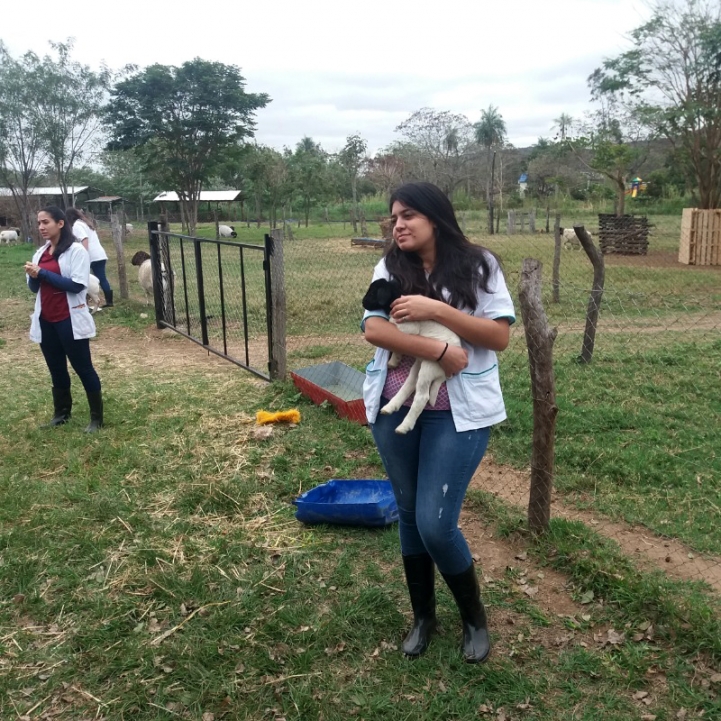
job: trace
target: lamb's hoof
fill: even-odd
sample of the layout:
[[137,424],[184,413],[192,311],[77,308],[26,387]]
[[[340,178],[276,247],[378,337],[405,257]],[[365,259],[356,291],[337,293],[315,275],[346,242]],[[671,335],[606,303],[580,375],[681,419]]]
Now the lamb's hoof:
[[401,426],[399,426],[395,429],[395,433],[402,435],[406,435],[409,430],[413,430],[410,428],[405,427]]
[[396,410],[391,408],[387,405],[380,409],[380,413],[386,415],[392,414]]

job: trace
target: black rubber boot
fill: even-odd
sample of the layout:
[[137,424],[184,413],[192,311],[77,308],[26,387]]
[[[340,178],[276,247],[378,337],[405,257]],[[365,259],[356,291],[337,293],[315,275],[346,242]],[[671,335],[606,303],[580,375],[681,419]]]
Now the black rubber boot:
[[85,433],[90,433],[95,432],[103,427],[103,405],[102,394],[101,390],[96,392],[86,392],[87,397],[90,409],[90,423],[85,429]]
[[443,574],[444,579],[453,594],[459,609],[463,627],[463,644],[462,649],[464,660],[470,663],[480,663],[485,661],[490,653],[490,642],[488,633],[486,612],[480,597],[480,590],[474,566],[472,564],[467,570],[457,575],[449,575]]
[[436,628],[435,599],[434,587],[435,567],[432,559],[428,553],[408,556],[403,556],[404,569],[412,607],[414,615],[414,625],[402,643],[402,649],[404,654],[409,657],[417,657],[425,652],[429,644],[431,636]]
[[42,428],[50,428],[64,424],[71,418],[72,401],[71,388],[61,389],[53,387],[52,392],[54,407],[54,417]]
[[106,308],[109,307],[113,307],[113,292],[114,291],[110,290],[104,293],[105,299],[105,305],[102,307]]

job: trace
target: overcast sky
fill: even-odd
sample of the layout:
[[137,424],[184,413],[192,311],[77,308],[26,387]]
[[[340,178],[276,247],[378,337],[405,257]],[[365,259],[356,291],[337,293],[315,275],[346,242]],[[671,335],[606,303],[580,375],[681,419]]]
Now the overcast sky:
[[329,151],[339,150],[348,134],[361,133],[373,153],[399,137],[394,128],[422,106],[464,114],[474,123],[489,104],[497,105],[506,122],[510,141],[518,147],[533,144],[540,135],[548,136],[554,119],[564,112],[578,118],[590,107],[586,79],[603,59],[627,48],[627,34],[650,14],[643,0],[411,0],[206,0],[125,0],[113,3],[64,5],[56,0],[35,0],[3,6],[0,36],[15,56],[29,50],[45,54],[50,40],[76,39],[74,58],[95,67],[102,62],[115,69],[131,63],[142,67],[154,63],[178,65],[197,56],[241,67],[249,92],[267,92],[273,101],[257,114],[257,140],[275,147],[293,146],[307,134]]

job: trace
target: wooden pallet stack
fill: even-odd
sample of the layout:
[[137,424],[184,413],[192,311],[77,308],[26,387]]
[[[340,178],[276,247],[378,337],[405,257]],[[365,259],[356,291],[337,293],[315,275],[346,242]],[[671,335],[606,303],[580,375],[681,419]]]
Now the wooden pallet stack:
[[681,236],[678,259],[680,263],[691,265],[701,265],[716,266],[721,265],[721,209],[711,210],[703,210],[691,208],[683,209],[681,232]]
[[648,238],[650,227],[647,217],[630,215],[617,216],[612,214],[599,214],[599,244],[603,254],[638,255],[647,255],[649,242]]

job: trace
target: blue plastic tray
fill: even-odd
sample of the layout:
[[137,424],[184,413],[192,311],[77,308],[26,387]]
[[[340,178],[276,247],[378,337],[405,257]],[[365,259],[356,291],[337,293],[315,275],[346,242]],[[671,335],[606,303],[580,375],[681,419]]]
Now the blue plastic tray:
[[306,524],[331,524],[376,527],[388,526],[398,520],[398,511],[390,481],[365,479],[353,480],[333,479],[304,493],[293,502],[297,507],[296,518]]

